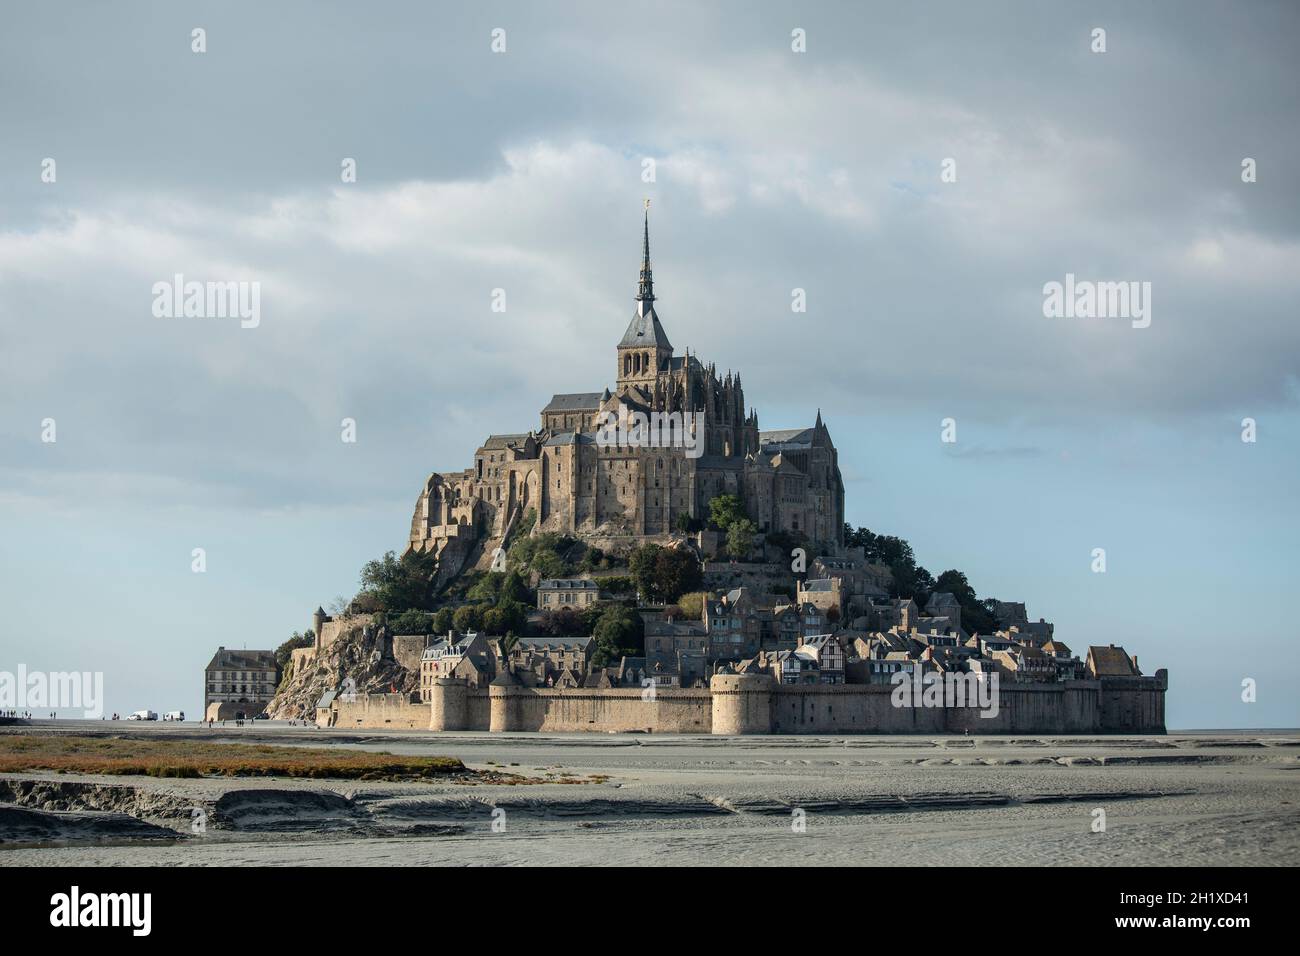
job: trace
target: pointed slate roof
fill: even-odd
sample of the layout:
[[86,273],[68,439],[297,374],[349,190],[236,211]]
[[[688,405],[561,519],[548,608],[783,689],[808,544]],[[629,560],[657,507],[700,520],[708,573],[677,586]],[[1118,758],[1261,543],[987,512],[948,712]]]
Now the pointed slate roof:
[[[638,311],[633,317],[617,347],[644,347],[661,348],[671,351],[672,347],[652,305],[644,301],[639,303]],[[643,315],[642,309],[646,310]]]
[[648,232],[648,210],[647,206],[643,240],[643,256],[636,299],[637,309],[618,347],[654,347],[672,351],[672,347],[654,309],[653,277],[650,262]]

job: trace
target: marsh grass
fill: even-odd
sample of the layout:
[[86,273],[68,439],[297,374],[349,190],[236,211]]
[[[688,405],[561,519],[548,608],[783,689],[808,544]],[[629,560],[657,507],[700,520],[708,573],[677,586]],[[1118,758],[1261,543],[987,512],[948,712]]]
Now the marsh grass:
[[428,780],[470,773],[458,758],[437,756],[399,756],[384,752],[256,745],[185,740],[153,740],[120,737],[0,734],[0,772],[51,772],[117,775],[141,775],[169,778],[230,777],[286,777],[320,779],[381,780]]

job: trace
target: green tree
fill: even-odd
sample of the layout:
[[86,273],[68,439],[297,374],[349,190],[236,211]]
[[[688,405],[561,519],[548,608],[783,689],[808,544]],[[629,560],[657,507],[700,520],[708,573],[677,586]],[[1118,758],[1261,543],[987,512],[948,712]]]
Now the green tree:
[[382,558],[367,562],[361,572],[362,594],[371,596],[380,610],[397,613],[411,608],[430,610],[437,559],[431,554],[411,551],[399,557],[390,550]]
[[579,610],[569,607],[564,607],[559,609],[545,611],[534,626],[538,636],[548,636],[553,637],[590,635],[595,620],[589,622]]
[[366,614],[383,612],[385,608],[381,599],[374,592],[366,591],[360,591],[352,601],[346,604],[344,612],[336,612],[335,617],[340,613]]
[[929,571],[923,567],[917,566],[911,572],[910,584],[908,586],[909,594],[899,596],[912,596],[920,606],[924,606],[929,596],[935,589],[935,582]]
[[952,593],[962,607],[975,603],[976,599],[976,593],[974,589],[969,583],[965,574],[955,569],[951,569],[942,573],[935,582],[934,588],[935,592],[943,592]]
[[478,578],[466,593],[466,598],[471,601],[482,603],[487,602],[493,603],[497,601],[501,586],[506,576],[506,572],[494,572],[488,571]]
[[467,604],[456,609],[453,616],[453,625],[456,632],[463,633],[481,628],[483,624],[483,610],[480,605]]
[[845,541],[847,546],[863,548],[867,561],[888,566],[894,579],[891,596],[914,599],[922,605],[934,588],[934,582],[929,572],[917,564],[910,544],[904,539],[887,535],[877,535],[865,528],[854,529],[845,524]]
[[749,556],[753,548],[753,541],[757,530],[753,522],[746,518],[742,518],[731,523],[727,531],[726,546],[729,555],[736,560],[741,560]]
[[726,532],[733,523],[746,518],[747,514],[738,496],[731,494],[725,494],[714,497],[709,503],[709,523],[720,531]]
[[947,592],[953,594],[961,608],[962,626],[969,633],[989,634],[996,628],[996,620],[992,609],[996,606],[996,600],[981,601],[964,573],[953,568],[942,573],[933,584],[932,592]]
[[555,551],[548,549],[542,549],[535,553],[530,563],[530,569],[540,575],[541,578],[557,578],[566,576],[569,569],[565,562]]
[[629,557],[629,569],[637,589],[644,599],[651,600],[656,588],[655,578],[656,574],[656,562],[659,554],[663,549],[657,544],[647,544],[633,550]]
[[630,595],[636,592],[637,586],[636,582],[631,576],[615,575],[595,579],[600,588],[607,593],[613,595]]
[[702,578],[700,564],[693,553],[685,549],[665,548],[660,550],[655,559],[654,583],[656,601],[673,602],[684,593],[699,588]]
[[806,554],[811,554],[812,550],[809,540],[803,532],[782,531],[768,532],[765,536],[766,543],[780,550],[783,554],[788,555],[796,548],[803,548]]
[[638,590],[644,600],[655,602],[673,602],[683,593],[698,588],[701,578],[700,566],[694,555],[686,549],[666,548],[651,543],[634,550],[629,558],[629,567]]
[[402,612],[391,619],[390,626],[391,633],[398,635],[407,635],[430,634],[433,630],[434,616],[428,612],[413,609]]
[[448,607],[442,607],[434,614],[432,622],[432,633],[443,635],[454,628],[454,612],[452,608]]
[[500,616],[500,629],[497,633],[505,633],[511,631],[522,631],[527,625],[527,611],[521,603],[513,599],[507,598],[499,602],[494,609]]
[[530,603],[533,596],[524,581],[520,573],[516,570],[511,570],[506,575],[501,585],[498,597],[498,603],[507,600]]
[[593,634],[597,623],[607,607],[601,604],[592,604],[579,612],[580,620],[580,626],[576,631],[570,632],[578,636],[589,636]]
[[623,657],[640,655],[644,649],[644,625],[640,615],[633,610],[621,605],[610,605],[601,615],[593,632],[595,643],[591,663],[595,668],[607,666]]
[[693,591],[680,596],[676,604],[681,610],[684,618],[690,620],[702,620],[704,602],[708,596],[704,591]]
[[490,607],[483,613],[482,622],[482,628],[485,633],[492,636],[503,635],[507,629],[505,613],[501,609],[494,607]]
[[586,552],[586,546],[574,539],[551,531],[529,537],[518,538],[507,550],[507,565],[524,573],[535,572],[544,577],[565,577],[573,573],[574,565],[569,556],[577,557],[579,550]]

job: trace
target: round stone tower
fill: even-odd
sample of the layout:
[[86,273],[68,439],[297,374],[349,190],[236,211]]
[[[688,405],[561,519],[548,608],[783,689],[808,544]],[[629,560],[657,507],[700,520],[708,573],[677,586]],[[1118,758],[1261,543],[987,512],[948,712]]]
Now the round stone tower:
[[429,730],[434,731],[454,731],[466,729],[468,718],[468,684],[466,680],[451,678],[438,678],[433,681],[430,691],[431,713]]
[[762,674],[720,674],[713,677],[710,683],[712,702],[712,733],[732,735],[751,734],[766,734],[771,732],[773,695],[775,687],[772,677]]
[[492,681],[489,687],[490,732],[504,732],[521,730],[523,726],[522,715],[522,699],[524,692],[516,678],[507,674],[502,674]]
[[328,618],[322,607],[318,606],[312,617],[312,626],[316,650],[322,649],[322,633],[323,625]]

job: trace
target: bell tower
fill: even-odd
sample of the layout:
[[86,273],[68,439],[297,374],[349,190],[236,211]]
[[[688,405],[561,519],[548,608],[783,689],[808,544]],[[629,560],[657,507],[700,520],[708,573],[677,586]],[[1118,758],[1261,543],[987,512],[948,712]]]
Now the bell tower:
[[636,311],[617,347],[617,384],[653,385],[660,371],[666,371],[674,351],[654,309],[653,278],[649,252],[648,223],[649,200],[647,198],[643,234],[643,253],[636,298]]

